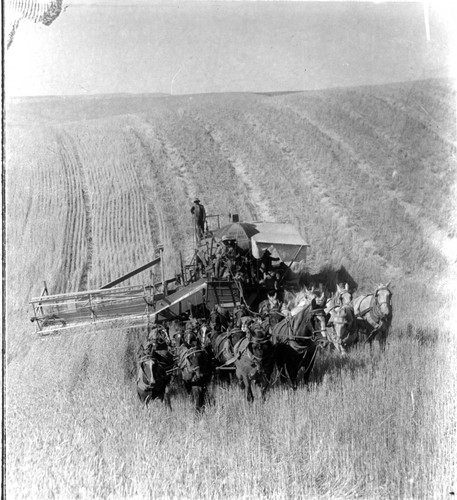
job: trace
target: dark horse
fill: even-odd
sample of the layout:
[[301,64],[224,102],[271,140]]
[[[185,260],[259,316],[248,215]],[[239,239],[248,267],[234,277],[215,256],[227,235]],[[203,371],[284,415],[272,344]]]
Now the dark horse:
[[167,333],[165,329],[159,326],[153,329],[147,342],[140,347],[138,354],[137,391],[140,401],[147,405],[152,399],[159,399],[165,402],[166,406],[171,410],[171,405],[168,390],[174,363],[173,355],[169,352],[167,342]]
[[301,367],[305,367],[304,378],[305,383],[307,383],[316,357],[318,344],[325,341],[326,326],[325,317],[325,312],[321,309],[313,309],[312,303],[304,306],[293,316],[286,318],[280,322],[274,327],[272,336],[276,349],[276,362],[280,375],[282,381],[289,381],[294,391],[297,387],[297,376]]
[[391,301],[392,293],[389,288],[390,283],[378,286],[373,294],[360,296],[353,299],[353,308],[357,323],[358,339],[371,344],[374,339],[378,341],[381,348],[385,347],[388,334],[392,321],[393,310]]
[[211,380],[212,374],[212,364],[211,355],[207,348],[202,347],[200,341],[194,332],[188,332],[184,334],[182,343],[178,349],[178,367],[181,372],[183,382],[187,393],[193,395],[197,411],[201,410],[205,403],[207,387]]
[[217,365],[222,365],[233,360],[234,354],[234,347],[245,335],[245,331],[238,327],[236,327],[224,332],[214,332],[212,335],[211,342],[213,355]]
[[239,381],[241,388],[246,391],[246,396],[248,401],[252,401],[255,399],[263,399],[269,384],[274,365],[274,348],[270,337],[265,328],[264,329],[258,322],[250,331],[247,336],[239,341],[234,348],[236,375]]

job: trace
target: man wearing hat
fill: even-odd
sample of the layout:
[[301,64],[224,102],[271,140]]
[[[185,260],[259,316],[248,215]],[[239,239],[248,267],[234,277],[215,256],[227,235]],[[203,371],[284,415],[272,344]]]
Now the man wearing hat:
[[204,232],[204,227],[206,219],[206,212],[204,206],[200,202],[199,198],[195,198],[193,206],[191,208],[191,213],[193,217],[194,221],[195,229],[198,240],[202,239]]
[[225,234],[221,239],[221,243],[218,244],[215,254],[216,258],[215,265],[215,277],[222,278],[226,274],[229,276],[233,276],[236,271],[236,265],[239,255],[239,248],[236,244],[236,238]]

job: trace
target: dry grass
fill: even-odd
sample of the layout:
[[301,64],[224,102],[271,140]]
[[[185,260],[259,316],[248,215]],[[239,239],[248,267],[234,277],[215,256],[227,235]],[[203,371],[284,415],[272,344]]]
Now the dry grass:
[[[7,138],[7,415],[7,494],[12,498],[442,498],[457,487],[454,451],[456,447],[456,348],[452,290],[435,287],[444,270],[452,278],[444,257],[424,227],[451,234],[449,185],[439,189],[450,175],[455,147],[449,129],[455,112],[442,110],[454,97],[445,82],[428,81],[412,90],[403,86],[281,95],[227,95],[145,99],[141,113],[127,114],[128,104],[123,97],[117,114],[115,100],[99,112],[91,100],[91,120],[71,119],[80,115],[83,102],[38,103],[12,108]],[[210,403],[202,416],[194,417],[190,402],[177,385],[171,414],[158,404],[142,409],[136,397],[134,380],[135,354],[142,331],[84,331],[43,340],[32,337],[27,301],[40,293],[44,278],[52,293],[96,287],[152,259],[157,243],[165,243],[167,277],[174,273],[180,252],[187,258],[192,255],[189,209],[194,195],[200,196],[210,213],[238,212],[242,219],[270,218],[299,225],[311,242],[310,268],[345,266],[364,292],[393,277],[394,320],[390,342],[385,353],[363,347],[342,360],[331,353],[320,353],[309,390],[302,387],[294,393],[275,384],[264,404],[247,405],[237,387],[213,383]],[[37,128],[27,122],[43,121]],[[137,275],[132,284],[146,279]]]
[[[452,491],[456,481],[453,452],[457,443],[455,420],[455,378],[448,365],[456,353],[434,338],[432,343],[420,343],[415,338],[395,336],[384,354],[364,348],[355,351],[344,361],[331,354],[321,354],[309,390],[301,387],[295,393],[280,386],[273,387],[264,404],[248,405],[238,387],[212,384],[211,402],[202,416],[193,416],[191,403],[179,388],[174,391],[172,414],[156,402],[148,408],[141,407],[135,395],[132,380],[123,376],[122,346],[95,357],[90,352],[78,379],[67,385],[60,380],[52,389],[37,380],[26,398],[23,390],[11,392],[8,404],[11,430],[8,435],[8,492],[12,498],[40,497],[63,498],[132,498],[148,496],[160,498],[442,498]],[[62,352],[55,352],[55,362],[61,362]]]

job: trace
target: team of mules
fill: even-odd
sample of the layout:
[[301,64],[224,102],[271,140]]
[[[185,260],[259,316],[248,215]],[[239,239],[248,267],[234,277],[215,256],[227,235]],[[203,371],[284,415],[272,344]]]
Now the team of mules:
[[218,305],[208,313],[208,320],[188,320],[186,326],[178,322],[173,336],[164,325],[156,325],[149,334],[147,340],[140,348],[138,355],[138,367],[137,388],[140,400],[146,404],[155,399],[163,400],[170,410],[169,386],[173,376],[180,378],[187,392],[194,397],[196,411],[200,411],[205,403],[207,388],[213,376],[227,371],[234,372],[248,400],[263,399],[269,386],[277,379],[289,384],[295,391],[300,370],[304,382],[308,383],[310,374],[320,347],[330,347],[345,356],[349,349],[358,343],[371,343],[375,340],[384,348],[392,319],[392,293],[388,285],[380,285],[370,294],[353,297],[347,285],[339,284],[334,294],[329,298],[322,286],[307,288],[298,293],[285,292],[282,302],[278,298],[276,292],[271,292],[255,313],[244,307],[236,308],[231,315]]

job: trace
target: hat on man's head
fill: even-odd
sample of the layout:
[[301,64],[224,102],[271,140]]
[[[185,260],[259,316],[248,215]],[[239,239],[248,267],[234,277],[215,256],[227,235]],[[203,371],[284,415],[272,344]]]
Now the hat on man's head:
[[197,198],[195,198],[194,201],[194,203],[200,202],[201,201]]

